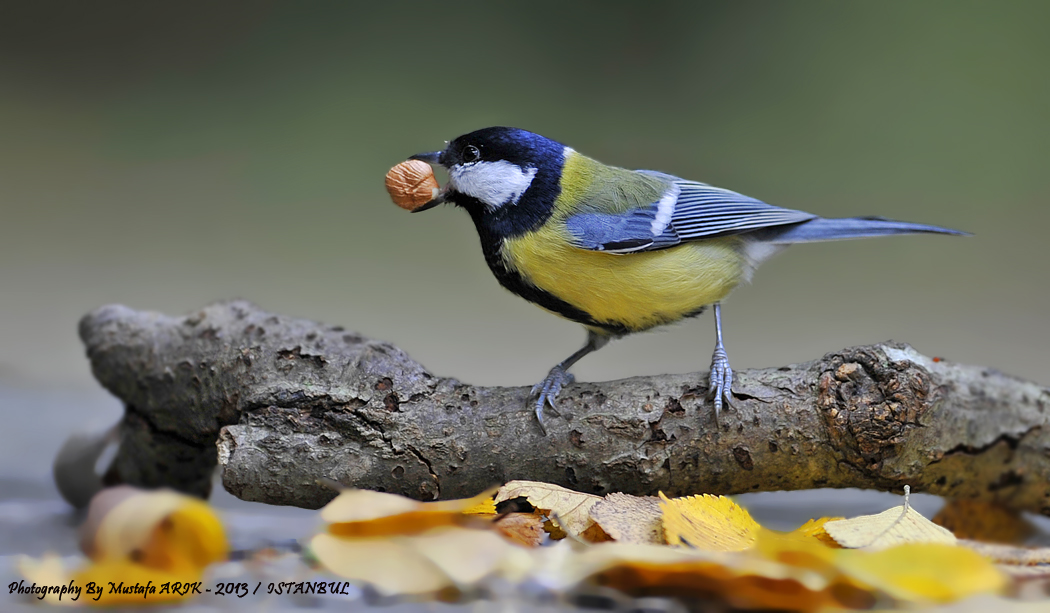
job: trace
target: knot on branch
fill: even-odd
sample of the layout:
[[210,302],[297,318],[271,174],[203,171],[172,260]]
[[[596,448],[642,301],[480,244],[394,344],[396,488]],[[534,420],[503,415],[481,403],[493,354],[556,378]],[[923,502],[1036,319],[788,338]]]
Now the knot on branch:
[[931,384],[930,373],[917,363],[909,361],[893,361],[875,347],[857,347],[827,356],[824,361],[826,367],[819,376],[818,400],[831,442],[844,454],[844,461],[873,477],[879,477],[884,461],[895,456],[899,446],[905,442],[909,431],[922,425],[935,400],[936,390]]

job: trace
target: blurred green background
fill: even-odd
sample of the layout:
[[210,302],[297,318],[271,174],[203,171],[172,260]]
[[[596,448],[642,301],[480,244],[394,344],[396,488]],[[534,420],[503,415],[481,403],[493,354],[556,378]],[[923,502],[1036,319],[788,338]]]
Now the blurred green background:
[[[584,332],[503,291],[485,267],[472,225],[463,212],[447,208],[416,216],[392,206],[383,188],[383,173],[410,154],[440,148],[445,140],[486,125],[513,125],[542,133],[610,164],[667,171],[826,216],[879,215],[973,231],[974,238],[915,236],[795,247],[767,264],[725,304],[726,342],[735,369],[808,361],[843,346],[893,339],[911,343],[927,354],[984,365],[1049,384],[1050,194],[1050,3],[970,2],[392,3],[4,2],[0,23],[0,381],[9,387],[97,392],[75,331],[78,317],[99,305],[116,302],[178,315],[218,299],[242,297],[273,311],[337,324],[398,344],[436,373],[479,384],[530,385],[583,342]],[[577,365],[583,380],[707,369],[713,340],[713,322],[708,317],[618,342]],[[68,428],[89,417],[70,406]]]

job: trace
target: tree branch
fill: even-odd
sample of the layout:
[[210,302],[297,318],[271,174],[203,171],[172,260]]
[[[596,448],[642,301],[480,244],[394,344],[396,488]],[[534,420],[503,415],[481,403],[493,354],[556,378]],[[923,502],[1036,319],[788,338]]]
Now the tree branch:
[[351,486],[401,493],[419,499],[468,496],[511,478],[541,480],[587,492],[645,494],[733,493],[825,487],[857,487],[900,491],[903,486],[944,496],[998,501],[1012,508],[1050,514],[1050,389],[988,369],[928,358],[906,345],[892,343],[843,349],[808,363],[736,373],[734,405],[715,424],[703,374],[653,376],[567,386],[547,421],[549,434],[543,435],[525,401],[529,388],[476,387],[432,375],[397,347],[333,327],[271,314],[243,301],[211,305],[189,316],[178,318],[111,305],[84,316],[79,328],[97,379],[127,404],[120,449],[107,476],[109,482],[171,487],[206,496],[216,460],[224,466],[224,486],[245,500],[317,508],[335,495],[316,481],[323,476]]

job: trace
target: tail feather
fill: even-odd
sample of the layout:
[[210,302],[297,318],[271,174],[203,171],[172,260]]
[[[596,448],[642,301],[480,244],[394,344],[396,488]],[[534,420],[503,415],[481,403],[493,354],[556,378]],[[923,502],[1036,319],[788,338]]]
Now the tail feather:
[[936,226],[896,221],[879,217],[830,218],[818,218],[796,224],[769,228],[753,233],[762,241],[777,244],[784,244],[838,240],[915,233],[930,233],[968,236],[970,233]]

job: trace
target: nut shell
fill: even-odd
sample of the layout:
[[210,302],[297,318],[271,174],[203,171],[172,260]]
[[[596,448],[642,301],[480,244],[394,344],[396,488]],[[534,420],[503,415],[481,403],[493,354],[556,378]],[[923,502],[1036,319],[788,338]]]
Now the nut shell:
[[385,180],[386,188],[393,202],[400,207],[410,211],[418,208],[437,197],[440,187],[429,164],[420,160],[408,160],[395,166],[388,171]]

